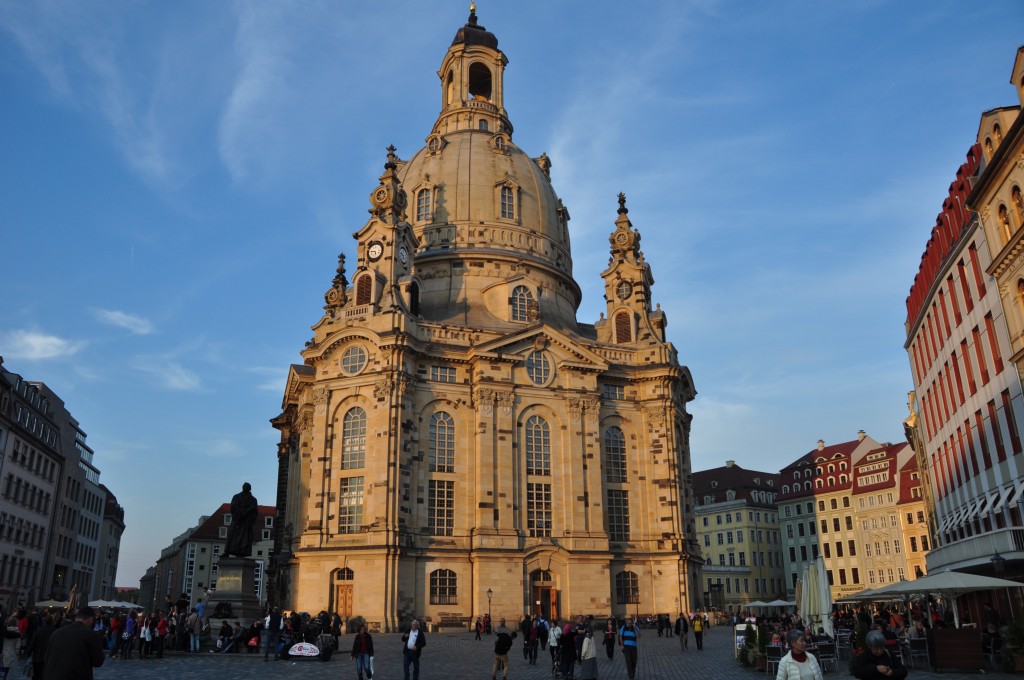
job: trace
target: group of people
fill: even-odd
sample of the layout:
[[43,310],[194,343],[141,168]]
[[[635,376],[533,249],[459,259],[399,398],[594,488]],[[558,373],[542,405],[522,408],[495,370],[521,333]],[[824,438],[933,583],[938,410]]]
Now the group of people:
[[[881,630],[870,630],[865,637],[864,649],[851,660],[850,667],[850,675],[861,680],[904,680],[908,673],[898,652],[887,645],[886,637]],[[786,652],[779,663],[776,680],[823,680],[822,670],[815,656],[807,650],[811,640],[807,631],[794,626],[785,633],[785,646]]]
[[92,680],[92,668],[101,666],[105,660],[103,635],[96,628],[97,617],[93,609],[87,606],[79,609],[74,614],[60,610],[49,612],[31,612],[21,608],[5,619],[6,632],[0,666],[10,667],[17,658],[29,658],[26,675],[30,668],[32,677],[38,680]]
[[[553,669],[561,678],[583,680],[596,680],[598,676],[597,650],[599,644],[604,645],[607,658],[612,660],[617,646],[623,655],[629,680],[634,680],[637,666],[637,655],[641,632],[633,617],[627,615],[621,624],[613,617],[607,618],[602,628],[596,629],[593,621],[581,615],[574,621],[560,625],[557,620],[547,620],[540,616],[526,617],[520,623],[518,632],[507,627],[505,618],[501,618],[495,631],[494,656],[491,671],[491,680],[497,680],[499,673],[503,680],[508,678],[511,667],[509,655],[517,635],[521,634],[524,660],[528,664],[536,664],[538,652],[548,648]],[[686,632],[691,626],[689,619],[681,614],[676,624],[677,633],[681,625]],[[695,617],[696,629],[703,630],[703,620]],[[479,619],[476,627],[479,640],[480,624]],[[680,639],[686,640],[688,634],[684,632]],[[579,674],[575,675],[577,663],[579,667]]]

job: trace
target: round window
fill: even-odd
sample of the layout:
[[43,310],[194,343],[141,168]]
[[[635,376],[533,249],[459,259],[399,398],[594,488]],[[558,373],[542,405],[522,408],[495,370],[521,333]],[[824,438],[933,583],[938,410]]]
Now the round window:
[[533,351],[527,357],[525,363],[526,372],[530,380],[538,385],[543,385],[547,383],[551,376],[551,365],[545,353],[538,351]]
[[341,365],[343,372],[350,374],[356,374],[363,370],[367,361],[367,357],[366,350],[360,346],[352,346],[345,350],[342,356]]

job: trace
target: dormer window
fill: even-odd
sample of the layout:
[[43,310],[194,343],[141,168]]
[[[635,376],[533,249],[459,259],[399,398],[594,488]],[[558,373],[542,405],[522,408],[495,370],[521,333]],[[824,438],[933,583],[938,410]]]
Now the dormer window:
[[372,283],[370,275],[364,275],[357,280],[356,287],[356,305],[363,305],[370,304],[371,300]]
[[624,311],[616,312],[614,325],[615,333],[615,339],[617,343],[628,343],[632,341],[631,322],[628,312]]
[[[501,188],[500,201],[500,214],[503,219],[516,219],[516,209],[514,192],[511,186],[504,186]],[[483,124],[487,121],[481,121]]]
[[529,310],[533,303],[533,296],[529,289],[525,286],[517,286],[512,290],[511,301],[511,321],[529,321]]
[[432,205],[433,193],[430,188],[421,188],[416,195],[416,220],[420,222],[426,222],[432,220]]

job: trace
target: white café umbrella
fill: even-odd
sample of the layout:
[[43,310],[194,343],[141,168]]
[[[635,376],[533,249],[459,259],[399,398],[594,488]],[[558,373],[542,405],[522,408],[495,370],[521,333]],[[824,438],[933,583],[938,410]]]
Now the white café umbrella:
[[936,593],[948,595],[952,598],[955,624],[959,628],[959,618],[955,599],[960,595],[972,592],[1023,586],[1019,582],[968,573],[947,570],[939,573],[930,575],[911,581],[904,581],[885,587],[885,593],[896,595],[907,595],[917,593]]
[[800,617],[811,626],[812,632],[816,633],[819,628],[823,628],[827,635],[833,636],[831,616],[832,603],[831,592],[823,559],[820,555],[816,560],[808,564],[803,573],[803,584],[801,600],[799,604]]

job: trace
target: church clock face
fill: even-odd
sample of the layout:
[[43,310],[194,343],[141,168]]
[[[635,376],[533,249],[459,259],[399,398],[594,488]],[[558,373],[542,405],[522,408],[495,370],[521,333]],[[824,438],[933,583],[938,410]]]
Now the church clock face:
[[382,243],[376,241],[369,244],[367,252],[369,260],[374,262],[380,259],[383,253],[383,247]]
[[408,251],[404,246],[399,249],[398,254],[399,259],[403,265],[408,263]]
[[618,285],[616,289],[617,295],[620,299],[624,300],[628,298],[632,291],[632,287],[630,283],[625,281],[621,281]]

